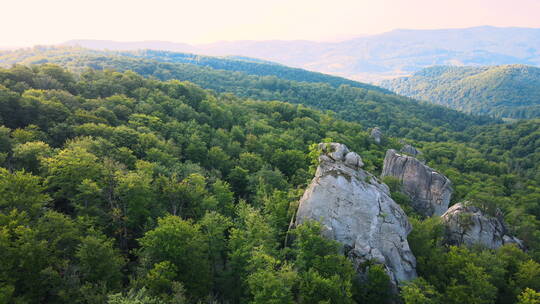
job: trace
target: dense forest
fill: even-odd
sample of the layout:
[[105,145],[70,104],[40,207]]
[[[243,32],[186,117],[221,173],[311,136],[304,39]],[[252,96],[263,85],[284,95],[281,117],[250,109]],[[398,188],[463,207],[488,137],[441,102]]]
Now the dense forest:
[[349,85],[355,87],[379,91],[385,93],[390,92],[379,87],[331,75],[308,71],[303,69],[289,67],[268,61],[253,58],[238,56],[216,57],[184,53],[153,50],[120,51],[114,52],[92,50],[75,47],[35,47],[33,50],[9,52],[5,52],[2,61],[8,64],[25,62],[29,63],[35,61],[41,56],[50,56],[84,54],[92,54],[96,55],[109,56],[113,55],[154,60],[160,62],[193,64],[192,65],[208,67],[213,69],[230,71],[243,72],[251,75],[262,76],[275,76],[282,79],[317,83],[322,82],[327,83],[334,87],[338,87],[341,85]]
[[[472,116],[455,114],[469,130],[465,133],[446,127],[447,121],[426,129],[427,121],[406,121],[415,113],[403,114],[412,107],[428,117],[430,106],[392,107],[382,94],[380,113],[359,122],[341,120],[341,115],[277,101],[260,101],[201,88],[187,81],[148,79],[134,72],[86,69],[75,74],[53,64],[0,69],[0,213],[0,303],[392,303],[537,303],[540,296],[540,121],[532,120],[509,124],[474,125]],[[525,242],[526,252],[510,245],[493,250],[442,245],[443,229],[437,218],[425,218],[407,211],[414,228],[408,239],[417,261],[418,278],[395,292],[383,268],[374,264],[362,281],[355,276],[352,264],[342,254],[339,244],[321,236],[321,227],[315,222],[292,229],[288,226],[306,185],[312,177],[318,153],[313,144],[330,141],[342,142],[362,156],[366,170],[379,175],[386,149],[401,147],[400,138],[387,136],[377,145],[367,132],[372,123],[382,121],[381,117],[392,117],[392,134],[410,134],[410,128],[431,132],[425,139],[412,137],[407,140],[423,151],[422,159],[451,179],[455,189],[453,203],[468,200],[501,210],[512,233]],[[133,71],[152,66],[144,60],[96,57],[92,59],[105,65],[133,63]],[[396,186],[392,196],[407,210],[411,210]],[[171,64],[169,72],[191,67]],[[395,103],[405,102],[394,96]]]
[[[203,64],[198,66],[200,60],[194,60],[190,63],[171,63],[172,58],[182,58],[186,56],[180,53],[140,52],[134,52],[127,56],[123,56],[118,53],[103,52],[74,48],[35,48],[26,50],[0,53],[0,64],[9,65],[14,63],[31,64],[51,62],[76,71],[83,71],[88,67],[96,69],[114,69],[118,71],[132,70],[143,76],[164,80],[175,79],[192,82],[206,89],[210,89],[220,93],[232,93],[238,96],[271,101],[276,100],[305,105],[323,110],[330,110],[337,113],[338,117],[351,121],[360,122],[368,127],[382,126],[388,134],[426,141],[431,140],[462,139],[462,131],[471,127],[496,122],[495,120],[485,116],[471,116],[440,106],[419,103],[411,99],[388,93],[380,88],[372,90],[371,86],[358,83],[354,87],[349,82],[308,82],[303,79],[313,79],[321,74],[294,69],[276,65],[261,64],[249,65],[232,65],[232,61],[216,58],[202,60]],[[266,71],[277,67],[283,72],[271,74]],[[278,78],[289,73],[294,80]],[[222,62],[208,66],[203,62]],[[146,55],[153,59],[141,58]],[[235,71],[227,70],[235,67]],[[306,74],[315,76],[305,77]]]
[[140,51],[122,52],[118,52],[119,55],[131,57],[156,60],[160,62],[183,63],[194,64],[200,66],[205,66],[219,70],[236,71],[258,76],[275,76],[281,79],[305,82],[319,83],[323,82],[329,84],[334,87],[338,87],[344,85],[372,90],[384,93],[390,92],[379,87],[331,75],[308,71],[303,69],[295,68],[257,59],[253,59],[248,57],[217,57],[197,55],[184,53],[150,50],[138,50]]
[[540,68],[522,65],[503,65],[501,66],[471,67],[437,66],[424,69],[409,77],[398,78],[381,82],[383,86],[399,94],[445,106],[468,113],[490,115],[494,117],[519,119],[526,118],[540,118]]

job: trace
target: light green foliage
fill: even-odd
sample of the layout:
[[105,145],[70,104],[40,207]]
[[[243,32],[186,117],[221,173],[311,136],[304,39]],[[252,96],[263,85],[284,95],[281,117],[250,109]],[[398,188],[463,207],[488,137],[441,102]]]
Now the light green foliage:
[[27,142],[22,144],[16,145],[13,149],[13,159],[19,164],[21,168],[36,174],[38,173],[41,166],[42,159],[52,156],[52,150],[49,145],[41,141],[34,142]]
[[382,180],[390,189],[391,192],[398,192],[402,191],[402,183],[398,178],[391,176],[385,176]]
[[428,283],[424,279],[420,278],[405,284],[401,290],[401,295],[405,304],[435,304],[439,302],[438,298],[440,297],[435,288]]
[[49,196],[44,193],[44,188],[42,185],[42,179],[39,177],[23,171],[17,171],[11,174],[7,169],[0,168],[0,211],[7,213],[14,209],[24,211],[33,216],[36,216],[42,213],[43,209],[51,200]]
[[258,250],[256,248],[249,262],[250,274],[247,279],[247,284],[254,299],[249,303],[260,304],[266,303],[285,304],[293,302],[293,292],[298,276],[296,272],[291,265],[287,264],[280,265],[279,261],[269,255],[264,253],[264,250]]
[[124,295],[120,293],[109,295],[107,303],[110,304],[161,304],[164,302],[155,297],[150,296],[145,288],[143,288],[138,290],[132,289],[126,294]]
[[169,292],[172,284],[177,275],[178,271],[177,267],[169,261],[164,261],[154,265],[154,266],[148,273],[146,277],[146,284],[154,293],[158,294],[165,294]]
[[77,194],[77,188],[82,181],[86,179],[92,180],[96,180],[100,178],[102,173],[102,169],[95,155],[79,147],[75,147],[72,149],[66,149],[59,152],[59,154],[45,160],[48,174],[46,181],[46,185],[51,189],[55,191],[55,198],[70,200]]
[[175,280],[178,274],[178,270],[175,265],[168,261],[164,261],[156,264],[154,266],[147,274],[143,281],[146,287],[148,287],[151,294],[155,295],[165,303],[183,304],[187,302],[183,285]]
[[145,233],[144,237],[139,240],[141,247],[140,255],[146,265],[154,265],[158,263],[167,261],[173,264],[179,271],[174,279],[182,283],[190,293],[201,297],[205,295],[208,291],[210,283],[210,264],[208,258],[208,243],[198,224],[194,224],[190,221],[186,221],[176,216],[169,215],[158,220],[158,224],[156,228]]
[[540,264],[533,260],[529,260],[519,264],[518,268],[513,281],[515,287],[521,289],[519,290],[523,290],[526,288],[530,288],[536,290],[540,290]]
[[537,292],[531,289],[527,288],[523,292],[518,298],[518,300],[517,304],[536,304],[540,303],[540,292]]

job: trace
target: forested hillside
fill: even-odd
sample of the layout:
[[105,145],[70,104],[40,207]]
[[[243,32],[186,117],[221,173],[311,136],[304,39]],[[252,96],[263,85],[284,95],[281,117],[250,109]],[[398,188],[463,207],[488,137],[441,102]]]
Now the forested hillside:
[[31,49],[0,53],[1,58],[0,63],[3,65],[9,65],[18,63],[25,64],[30,64],[35,63],[41,59],[61,56],[90,55],[113,56],[123,56],[128,57],[154,60],[159,62],[192,64],[197,66],[208,67],[219,70],[242,72],[250,75],[263,76],[275,76],[282,79],[304,82],[317,83],[322,82],[327,83],[335,87],[342,85],[348,85],[355,87],[373,90],[385,93],[390,93],[386,89],[340,77],[330,75],[286,66],[272,62],[259,59],[239,56],[215,57],[185,53],[157,50],[143,49],[131,51],[100,51],[75,47],[36,47]]
[[[378,90],[366,89],[345,84],[334,87],[338,83],[311,82],[281,79],[275,76],[256,76],[257,71],[241,72],[229,71],[191,64],[174,63],[122,56],[115,54],[80,49],[62,48],[37,48],[33,49],[5,53],[0,58],[0,63],[7,65],[18,63],[24,64],[52,62],[80,72],[89,67],[97,69],[114,69],[120,71],[132,70],[144,76],[165,80],[172,79],[186,80],[217,92],[225,92],[258,100],[276,100],[305,105],[323,110],[333,110],[340,118],[361,123],[366,127],[380,127],[390,134],[421,140],[441,140],[461,137],[462,133],[456,133],[473,126],[496,122],[488,117],[470,116],[439,106],[419,103],[411,99],[392,94],[387,94]],[[221,59],[214,58],[209,60],[220,62]],[[231,62],[223,61],[222,66]],[[238,69],[241,70],[244,65],[240,64]],[[260,67],[265,65],[257,65],[253,67]]]
[[365,35],[337,42],[328,42],[297,40],[243,41],[225,41],[200,45],[190,45],[174,43],[165,44],[151,41],[131,42],[88,40],[69,41],[65,44],[100,49],[132,50],[141,49],[153,49],[190,52],[215,56],[240,55],[263,59],[287,65],[345,77],[361,81],[379,81],[412,74],[433,65],[464,65],[468,66],[513,64],[540,65],[540,29],[534,28],[479,26],[467,28],[433,29],[398,29],[376,35]]
[[383,86],[399,94],[441,105],[468,113],[487,115],[502,118],[535,118],[540,117],[540,68],[521,65],[503,65],[505,66],[482,67],[461,67],[439,66],[424,69],[409,77],[399,78],[382,82]]
[[[246,87],[237,93],[250,99],[205,90],[189,82],[146,78],[133,72],[119,72],[88,69],[78,75],[51,64],[0,69],[0,197],[0,303],[390,303],[399,297],[406,303],[524,303],[540,296],[540,187],[539,160],[540,122],[535,120],[508,125],[476,126],[463,135],[456,130],[475,125],[471,117],[433,106],[418,105],[398,97],[351,87],[333,89],[328,85],[277,80],[273,83],[291,86],[286,90],[255,89],[255,84],[269,79],[187,65],[88,54],[71,57],[58,57],[53,60],[82,71],[84,64],[138,71],[164,79],[191,74],[197,81],[229,89]],[[414,227],[408,241],[416,258],[419,278],[402,287],[399,294],[394,294],[382,266],[368,265],[365,280],[357,280],[351,263],[343,256],[338,244],[321,236],[321,227],[314,222],[290,230],[289,224],[305,186],[312,177],[318,154],[313,143],[339,141],[360,154],[367,170],[378,176],[386,149],[401,147],[400,139],[386,136],[378,146],[368,134],[369,122],[380,123],[388,119],[388,130],[420,139],[412,143],[421,149],[426,163],[450,177],[455,187],[453,202],[468,200],[501,210],[510,231],[525,242],[526,252],[508,244],[497,250],[442,245],[443,229],[439,220],[408,213]],[[293,91],[300,87],[308,92],[320,88],[310,101],[327,93],[370,96],[356,100],[360,110],[373,109],[356,123],[299,104],[254,100],[257,94]],[[430,123],[431,108],[444,122],[436,127]],[[395,188],[394,197],[407,211],[407,203]],[[461,142],[446,141],[461,134]],[[301,96],[299,90],[286,96]]]
[[390,93],[388,91],[379,87],[331,75],[308,71],[303,69],[294,68],[267,61],[245,57],[234,56],[226,57],[214,57],[172,52],[152,50],[141,50],[130,52],[119,52],[120,55],[137,58],[152,59],[160,62],[183,63],[188,63],[200,66],[205,66],[220,70],[243,72],[250,75],[265,76],[275,76],[282,79],[291,80],[302,82],[310,82],[317,83],[322,82],[327,83],[335,87],[342,85],[348,85],[354,87],[367,89],[385,93]]

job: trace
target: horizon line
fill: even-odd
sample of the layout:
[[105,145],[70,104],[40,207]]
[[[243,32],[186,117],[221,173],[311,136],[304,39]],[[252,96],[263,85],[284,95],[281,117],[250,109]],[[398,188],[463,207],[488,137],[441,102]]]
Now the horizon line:
[[222,43],[241,42],[303,42],[326,43],[338,43],[356,39],[377,36],[400,31],[434,31],[457,30],[462,30],[482,28],[511,29],[523,29],[540,30],[540,27],[507,26],[481,25],[476,26],[463,27],[431,28],[427,29],[415,28],[397,28],[387,31],[371,34],[360,34],[350,35],[346,38],[310,39],[249,39],[215,40],[211,42],[198,43],[186,42],[182,41],[164,40],[145,39],[141,40],[126,40],[104,39],[72,38],[58,43],[44,44],[41,43],[23,46],[23,45],[16,46],[0,45],[0,50],[12,50],[26,48],[53,46],[75,46],[73,45],[65,45],[71,42],[96,41],[118,43],[148,43],[150,42],[161,43],[182,44],[193,47]]

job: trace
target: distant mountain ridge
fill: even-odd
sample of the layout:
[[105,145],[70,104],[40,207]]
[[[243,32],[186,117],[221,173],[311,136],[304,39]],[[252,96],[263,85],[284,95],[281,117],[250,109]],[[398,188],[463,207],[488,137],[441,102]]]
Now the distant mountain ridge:
[[399,94],[445,106],[468,113],[488,115],[503,118],[535,118],[540,117],[540,68],[523,65],[502,65],[487,67],[461,67],[437,66],[424,69],[408,77],[399,78],[382,82],[382,86]]
[[287,65],[363,81],[377,82],[384,79],[410,75],[423,68],[435,65],[487,65],[522,64],[540,66],[540,29],[511,27],[505,28],[483,26],[461,29],[421,30],[396,30],[378,35],[364,36],[338,42],[318,42],[298,40],[292,41],[228,41],[197,45],[189,45],[181,43],[151,42],[113,42],[89,40],[74,40],[64,43],[68,45],[77,45],[88,48],[118,50],[153,49],[187,52],[217,56],[247,56],[275,62]]

